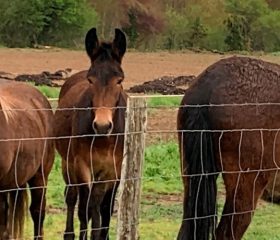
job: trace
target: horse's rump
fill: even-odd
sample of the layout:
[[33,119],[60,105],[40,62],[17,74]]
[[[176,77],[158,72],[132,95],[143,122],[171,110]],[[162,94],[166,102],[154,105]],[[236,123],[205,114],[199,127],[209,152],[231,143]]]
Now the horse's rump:
[[[232,57],[227,59],[223,59],[212,65],[203,72],[185,93],[178,115],[178,130],[188,130],[179,134],[179,139],[181,151],[182,170],[185,188],[184,217],[178,239],[209,239],[210,232],[218,239],[241,239],[251,220],[251,211],[255,210],[257,201],[268,181],[269,176],[274,172],[280,162],[280,144],[279,140],[280,118],[280,66],[260,60],[243,57]],[[216,230],[216,221],[210,222],[209,228],[209,220],[214,219],[216,209],[212,201],[216,196],[215,185],[212,181],[217,172],[222,172],[226,187],[227,196],[222,218]],[[237,211],[241,214],[230,215]],[[198,105],[189,107],[187,105]]]
[[37,90],[29,85],[11,82],[6,84],[0,85],[0,103],[1,107],[0,116],[0,122],[1,126],[0,131],[0,148],[1,152],[0,163],[1,172],[0,177],[0,187],[4,187],[10,185],[15,185],[15,177],[18,185],[23,184],[33,176],[38,169],[42,162],[44,162],[44,151],[47,156],[53,147],[53,140],[46,140],[46,138],[53,136],[52,130],[53,122],[53,115],[50,104],[44,96]]

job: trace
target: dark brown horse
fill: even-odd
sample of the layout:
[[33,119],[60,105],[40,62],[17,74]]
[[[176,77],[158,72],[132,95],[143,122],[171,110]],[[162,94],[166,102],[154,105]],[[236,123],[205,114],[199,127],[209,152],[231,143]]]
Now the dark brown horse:
[[20,238],[22,233],[27,204],[27,197],[26,188],[28,184],[31,190],[31,203],[30,210],[34,225],[34,239],[43,239],[43,223],[45,215],[45,209],[46,201],[45,196],[48,177],[54,161],[54,140],[51,141],[53,124],[53,113],[49,103],[45,97],[37,90],[34,87],[20,83],[9,82],[1,81],[0,88],[0,126],[0,150],[1,154],[0,159],[0,240]]
[[85,41],[86,49],[87,53],[91,60],[91,66],[89,70],[74,75],[66,81],[61,90],[58,109],[55,115],[56,131],[56,136],[65,138],[57,140],[56,144],[58,152],[62,155],[63,176],[67,186],[65,191],[67,208],[67,219],[64,239],[74,239],[74,228],[73,223],[74,209],[79,195],[78,215],[80,222],[80,239],[87,239],[87,226],[90,219],[92,223],[91,239],[100,240],[109,238],[108,233],[110,220],[114,205],[115,194],[119,183],[123,153],[124,130],[126,101],[127,97],[123,90],[122,83],[124,76],[121,66],[121,62],[126,50],[126,39],[124,34],[118,29],[115,30],[115,38],[112,43],[104,42],[99,42],[96,33],[96,29],[92,28],[87,34]]
[[[179,240],[188,239],[207,240],[211,235],[213,239],[241,239],[249,225],[252,219],[258,200],[267,184],[270,177],[275,175],[277,169],[280,164],[280,141],[279,137],[280,123],[280,66],[259,60],[242,57],[232,57],[215,63],[203,72],[186,92],[178,114],[178,125],[181,156],[181,163],[184,187],[184,209],[183,220],[178,237]],[[217,191],[216,182],[217,176],[221,171],[226,191],[226,200],[219,224],[216,228],[216,197]]]

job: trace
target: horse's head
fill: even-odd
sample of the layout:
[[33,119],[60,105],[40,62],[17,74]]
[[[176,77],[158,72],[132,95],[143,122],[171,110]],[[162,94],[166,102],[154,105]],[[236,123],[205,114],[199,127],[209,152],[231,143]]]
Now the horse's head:
[[93,97],[92,101],[94,116],[92,127],[97,134],[110,134],[114,128],[114,124],[113,122],[116,109],[123,94],[122,82],[124,78],[124,74],[121,65],[122,59],[126,50],[126,39],[124,34],[120,29],[115,29],[115,39],[111,42],[99,42],[97,36],[95,27],[87,33],[85,41],[86,49],[87,53],[91,60],[91,66],[87,77],[90,84],[90,89]]

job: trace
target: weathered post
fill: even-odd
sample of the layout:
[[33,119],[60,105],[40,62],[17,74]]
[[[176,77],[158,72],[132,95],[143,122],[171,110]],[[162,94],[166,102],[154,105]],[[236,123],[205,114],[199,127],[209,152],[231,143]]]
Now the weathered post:
[[122,165],[121,181],[120,183],[118,200],[119,204],[118,213],[117,240],[138,240],[138,234],[139,214],[141,191],[141,185],[142,169],[144,157],[145,143],[145,136],[147,117],[146,98],[129,97],[128,102],[128,106],[126,114],[125,139],[124,146],[124,157]]

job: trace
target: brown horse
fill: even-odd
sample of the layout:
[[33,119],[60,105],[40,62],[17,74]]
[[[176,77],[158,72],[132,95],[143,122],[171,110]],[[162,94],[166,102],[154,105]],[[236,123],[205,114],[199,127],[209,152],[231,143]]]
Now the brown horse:
[[54,141],[52,140],[53,114],[49,102],[38,90],[31,86],[20,83],[1,81],[0,88],[0,126],[0,150],[1,154],[0,159],[0,240],[20,238],[22,233],[27,204],[27,197],[26,188],[28,183],[31,190],[31,203],[30,210],[34,225],[34,239],[43,239],[43,223],[45,215],[45,209],[46,201],[45,196],[48,177],[54,161]]
[[[242,57],[232,57],[215,63],[202,73],[186,92],[181,104],[178,115],[178,124],[181,160],[184,188],[184,209],[183,220],[178,237],[179,240],[187,239],[208,240],[211,234],[213,239],[241,239],[249,225],[252,219],[258,200],[267,184],[270,177],[274,176],[280,163],[280,143],[279,139],[280,121],[280,66],[259,60]],[[226,199],[221,219],[216,228],[216,196],[217,192],[216,181],[218,173],[222,173],[226,191]]]
[[67,219],[64,239],[75,239],[73,222],[75,206],[79,195],[78,215],[80,222],[80,239],[87,239],[87,226],[90,219],[92,221],[91,238],[96,240],[109,239],[108,233],[110,220],[114,205],[115,194],[119,183],[123,153],[124,130],[126,101],[127,97],[123,90],[122,83],[124,76],[121,66],[121,62],[126,50],[126,37],[119,29],[115,29],[115,38],[113,42],[99,42],[96,33],[96,29],[92,28],[87,34],[85,41],[87,53],[91,60],[91,65],[90,69],[72,76],[66,81],[61,90],[58,109],[55,114],[56,136],[61,137],[56,142],[56,147],[62,158],[63,177],[67,185],[65,190],[67,209]]

